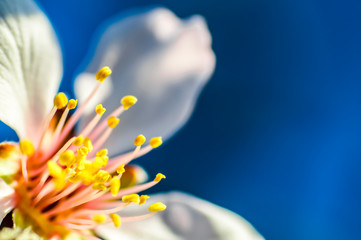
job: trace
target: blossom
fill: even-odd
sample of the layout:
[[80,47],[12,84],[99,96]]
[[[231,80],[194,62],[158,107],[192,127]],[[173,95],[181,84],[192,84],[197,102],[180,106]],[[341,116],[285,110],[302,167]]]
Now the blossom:
[[[120,239],[223,239],[263,239],[243,218],[210,203],[182,193],[163,194],[150,197],[139,193],[159,183],[166,176],[160,173],[146,183],[146,173],[138,166],[128,164],[133,160],[157,148],[186,122],[192,111],[198,94],[213,72],[215,59],[211,46],[211,38],[203,18],[197,15],[183,22],[167,9],[159,8],[123,19],[110,25],[101,38],[92,60],[84,71],[76,78],[75,91],[78,99],[70,99],[63,93],[56,93],[60,82],[62,70],[61,55],[56,37],[48,20],[32,0],[2,0],[0,4],[0,120],[15,130],[19,138],[19,143],[5,142],[0,145],[0,221],[12,210],[15,235],[22,234],[48,239]],[[9,229],[1,234],[13,234]]]

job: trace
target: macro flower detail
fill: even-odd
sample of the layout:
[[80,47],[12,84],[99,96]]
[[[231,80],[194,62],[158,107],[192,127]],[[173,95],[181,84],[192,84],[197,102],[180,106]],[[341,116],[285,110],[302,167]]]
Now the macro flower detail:
[[[70,99],[63,93],[57,94],[54,99],[54,105],[49,114],[44,121],[38,144],[28,139],[21,139],[19,145],[21,152],[20,159],[21,165],[19,173],[14,178],[14,194],[16,220],[15,224],[25,227],[28,223],[37,234],[48,239],[64,239],[70,232],[74,232],[89,239],[98,239],[90,233],[97,225],[112,221],[115,227],[120,227],[122,222],[143,220],[167,208],[162,202],[151,204],[148,209],[151,213],[143,215],[121,218],[117,213],[129,206],[136,204],[143,205],[150,196],[144,195],[139,196],[137,193],[145,190],[160,182],[165,176],[159,173],[151,182],[122,188],[121,180],[127,164],[134,159],[158,147],[162,144],[161,136],[150,139],[148,146],[141,148],[146,141],[144,135],[139,135],[134,139],[135,150],[109,159],[107,149],[102,146],[119,122],[118,117],[137,102],[136,96],[126,96],[122,98],[120,106],[112,112],[108,118],[100,121],[106,110],[101,104],[97,105],[94,110],[94,117],[85,128],[81,130],[79,135],[73,137],[71,132],[82,112],[102,83],[111,73],[110,68],[104,67],[96,74],[96,78],[99,82],[83,105],[79,106],[72,116],[65,122],[70,110],[76,109],[77,100]],[[10,150],[3,149],[4,154]],[[57,112],[60,117],[55,117]]]
[[[170,226],[176,221],[184,222],[183,215],[174,210],[174,200],[168,194],[152,197],[141,193],[167,177],[159,172],[149,182],[145,172],[140,166],[128,164],[159,146],[187,121],[192,111],[199,92],[212,74],[215,64],[215,57],[211,47],[211,38],[204,20],[199,15],[183,21],[167,9],[158,8],[119,20],[110,25],[101,37],[93,59],[82,73],[77,76],[75,82],[76,99],[69,99],[65,93],[57,92],[62,72],[61,55],[56,36],[47,18],[32,0],[2,0],[0,4],[0,120],[16,131],[20,143],[6,142],[0,143],[0,222],[10,213],[15,228],[0,231],[0,238],[45,239],[117,239],[121,236],[125,239],[136,239],[140,236],[150,239],[188,239],[180,230],[169,236]],[[251,226],[239,217],[209,203],[203,203],[213,206],[200,213],[206,221],[211,220],[204,232],[198,232],[196,238],[202,239],[213,230],[215,239],[227,239],[226,236],[241,236],[250,239],[263,239]],[[234,219],[233,224],[218,226],[213,220],[222,212],[224,218]],[[194,197],[183,194],[176,199],[185,203],[193,203]],[[132,230],[135,222],[140,222],[145,231]],[[169,211],[171,217],[161,221],[162,212]],[[197,212],[194,207],[186,210]],[[110,223],[113,230],[107,232]]]

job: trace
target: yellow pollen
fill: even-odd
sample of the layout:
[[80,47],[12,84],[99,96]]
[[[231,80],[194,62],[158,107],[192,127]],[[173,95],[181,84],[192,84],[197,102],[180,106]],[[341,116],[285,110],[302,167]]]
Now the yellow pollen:
[[20,141],[20,147],[22,154],[26,155],[26,156],[30,157],[34,154],[35,150],[33,145],[31,141],[29,140],[24,140]]
[[93,149],[93,146],[91,141],[89,137],[87,137],[84,139],[83,146],[87,148],[90,153]]
[[120,182],[120,178],[116,176],[112,178],[110,182],[110,189],[111,193],[114,197],[118,194],[120,187],[121,183]]
[[106,149],[103,149],[99,150],[96,154],[97,157],[104,157],[108,154],[108,150]]
[[83,156],[78,154],[78,155],[75,156],[75,162],[79,165],[82,161],[86,160],[86,156]]
[[114,128],[118,125],[119,121],[119,119],[113,116],[109,117],[107,121],[108,125],[110,128]]
[[94,183],[92,186],[92,187],[94,190],[98,190],[105,191],[106,190],[106,186],[102,183]]
[[80,176],[80,178],[83,184],[87,185],[91,185],[89,184],[93,183],[93,178],[94,178],[92,173],[88,171],[84,170],[79,172]]
[[125,172],[124,164],[122,164],[118,166],[116,170],[118,174],[121,174]]
[[139,205],[141,205],[145,203],[147,199],[151,198],[147,195],[142,195],[141,194],[140,199]]
[[63,175],[63,169],[54,161],[48,161],[47,164],[49,172],[49,175],[55,178],[61,178]]
[[160,202],[156,202],[158,203],[155,203],[149,206],[148,210],[152,212],[164,211],[166,209],[166,205]]
[[77,101],[79,100],[71,99],[70,99],[68,103],[67,109],[68,108],[70,110],[75,109],[77,105]]
[[155,137],[150,140],[150,145],[152,148],[156,148],[160,146],[161,144],[162,146],[162,137]]
[[55,178],[54,177],[53,182],[55,185],[55,189],[58,191],[62,190],[65,187],[66,181],[65,177],[61,177],[59,178]]
[[112,213],[114,214],[111,214],[109,215],[115,227],[120,227],[121,225],[121,217],[119,215]]
[[78,138],[77,136],[73,142],[73,145],[77,146],[81,146],[79,145],[83,144],[84,138],[82,135],[79,135]]
[[111,75],[112,72],[110,68],[106,66],[106,67],[101,68],[96,75],[96,80],[101,81],[99,82],[103,82],[109,75]]
[[109,158],[105,156],[106,157],[95,157],[95,159],[93,165],[94,167],[100,169],[98,168],[105,167],[107,165],[108,161]]
[[126,110],[130,108],[132,106],[137,102],[137,98],[134,96],[128,95],[130,96],[126,96],[121,99],[121,104],[122,104],[124,109]]
[[107,165],[109,158],[108,156],[104,156],[103,158],[102,156],[103,163],[102,167],[105,167]]
[[130,203],[132,202],[138,204],[140,202],[140,198],[138,194],[128,194],[130,195],[126,195],[122,197],[122,201],[125,203]]
[[159,182],[160,180],[164,178],[165,180],[166,176],[160,173],[158,173],[155,178],[154,180],[155,182]]
[[95,109],[95,110],[98,115],[103,115],[104,114],[106,110],[102,105],[103,104],[98,104]]
[[70,174],[68,178],[68,179],[71,183],[75,183],[80,181],[81,180],[81,176],[79,172],[74,172]]
[[59,163],[64,166],[71,167],[75,162],[76,161],[75,158],[74,152],[70,150],[66,150],[66,151],[60,154],[59,159]]
[[98,183],[105,183],[109,180],[110,176],[110,175],[107,171],[103,170],[101,170],[95,175],[94,180]]
[[78,154],[82,156],[86,156],[88,154],[89,150],[87,147],[84,146],[82,147],[77,150]]
[[144,144],[146,140],[145,136],[143,135],[139,135],[135,138],[134,143],[135,146],[140,146]]
[[106,220],[106,215],[102,214],[100,215],[94,215],[93,217],[93,221],[95,221],[97,223],[104,223]]
[[61,109],[65,107],[66,106],[68,102],[68,98],[67,97],[64,93],[61,92],[57,94],[54,99],[54,105],[57,109]]

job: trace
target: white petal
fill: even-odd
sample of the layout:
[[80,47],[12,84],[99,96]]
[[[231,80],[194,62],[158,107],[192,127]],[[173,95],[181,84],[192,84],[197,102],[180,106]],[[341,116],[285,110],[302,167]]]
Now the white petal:
[[14,208],[15,200],[14,201],[15,194],[13,188],[6,184],[2,178],[0,178],[0,224],[5,216]]
[[[248,222],[239,216],[225,209],[205,201],[183,193],[175,192],[174,193],[154,195],[150,199],[149,204],[160,201],[167,205],[167,209],[163,213],[158,213],[154,216],[146,220],[130,223],[124,223],[122,227],[117,230],[114,226],[108,225],[102,226],[98,228],[97,232],[107,240],[117,240],[115,239],[130,240],[140,239],[149,240],[179,240],[183,239],[190,240],[233,240],[237,239],[246,240],[260,240],[264,239]],[[141,214],[138,205],[137,209],[130,212],[133,215]]]
[[104,105],[110,112],[119,106],[119,100],[126,95],[135,95],[138,99],[138,103],[122,115],[119,125],[106,146],[114,153],[123,151],[130,148],[135,137],[141,133],[148,137],[161,136],[168,138],[188,120],[198,96],[203,87],[213,72],[215,64],[215,57],[211,47],[211,37],[204,19],[200,16],[194,16],[187,20],[181,20],[170,11],[162,7],[145,13],[129,17],[115,23],[109,27],[102,37],[96,50],[95,55],[84,73],[77,77],[76,92],[82,101],[85,92],[90,92],[87,84],[82,82],[89,81],[89,74],[94,75],[102,66],[110,66],[113,71],[111,77],[112,85],[111,92],[106,96],[101,93],[99,98],[104,97]]
[[57,90],[62,72],[61,55],[55,34],[47,18],[34,2],[30,0],[0,0],[0,120],[7,124],[15,130],[19,137],[28,137],[35,140],[40,126],[51,107],[53,98]]

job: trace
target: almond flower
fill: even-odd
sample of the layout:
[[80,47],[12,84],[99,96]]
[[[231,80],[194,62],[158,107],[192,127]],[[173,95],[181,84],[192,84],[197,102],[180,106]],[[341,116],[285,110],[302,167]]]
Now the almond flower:
[[14,229],[5,228],[0,233],[0,239],[161,239],[263,239],[250,224],[237,215],[210,203],[182,193],[159,194],[152,197],[137,194],[159,183],[165,176],[159,172],[151,181],[145,182],[146,174],[140,167],[128,164],[133,160],[157,148],[186,122],[193,109],[198,94],[214,70],[215,58],[211,46],[211,38],[203,18],[195,16],[187,20],[181,20],[168,10],[163,8],[155,9],[117,21],[108,27],[101,38],[92,60],[84,72],[76,78],[75,91],[78,99],[70,99],[63,93],[57,93],[62,73],[61,55],[55,34],[47,18],[32,0],[1,0],[0,5],[0,120],[16,131],[20,143],[5,142],[0,144],[0,223],[11,210]]

